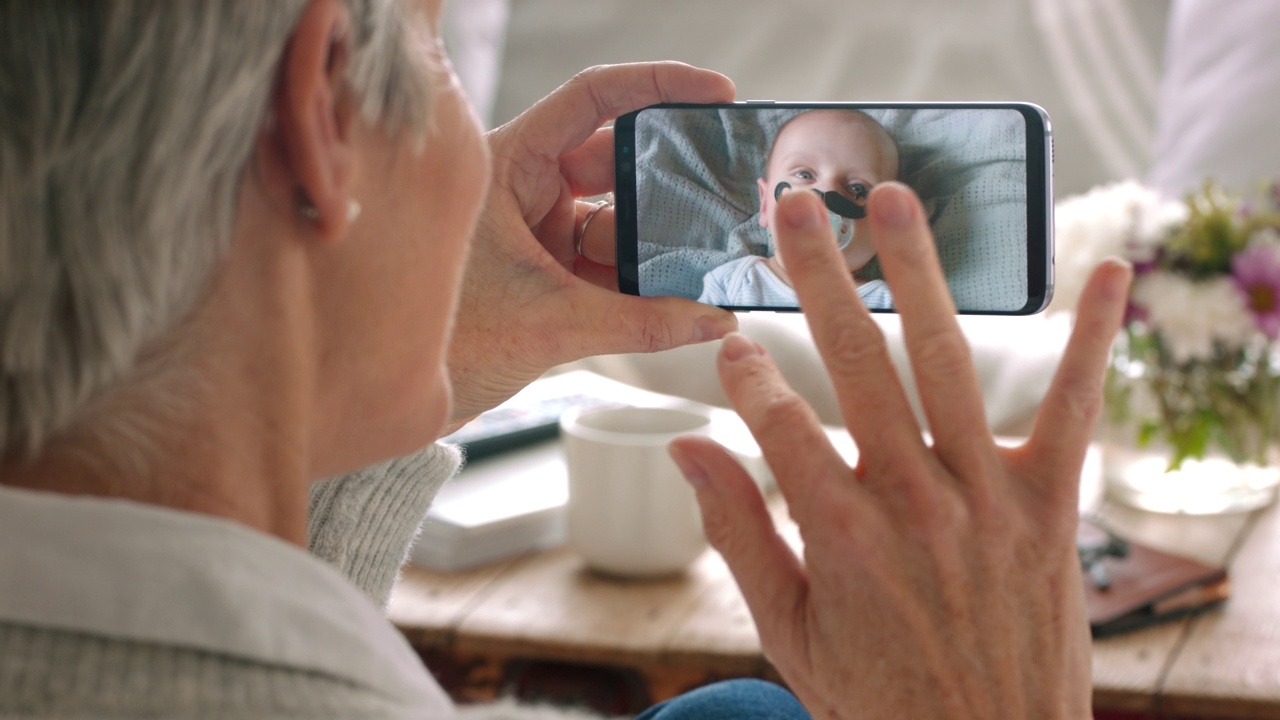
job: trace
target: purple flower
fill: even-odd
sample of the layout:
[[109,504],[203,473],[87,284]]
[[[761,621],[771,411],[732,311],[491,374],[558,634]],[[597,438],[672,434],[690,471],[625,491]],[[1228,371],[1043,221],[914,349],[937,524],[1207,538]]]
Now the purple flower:
[[1280,336],[1280,253],[1275,245],[1256,245],[1245,249],[1232,259],[1232,271],[1236,285],[1242,294],[1245,304],[1257,327],[1273,340]]
[[1159,260],[1160,254],[1158,253],[1154,259],[1148,260],[1131,260],[1132,269],[1134,276],[1140,276],[1155,271],[1159,269]]
[[1150,312],[1146,307],[1130,300],[1126,306],[1123,322],[1123,326],[1128,326],[1136,324],[1148,324],[1150,317]]

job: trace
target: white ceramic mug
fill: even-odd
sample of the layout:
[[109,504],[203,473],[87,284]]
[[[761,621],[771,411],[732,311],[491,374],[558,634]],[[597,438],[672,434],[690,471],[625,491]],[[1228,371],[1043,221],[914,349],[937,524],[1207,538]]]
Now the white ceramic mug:
[[686,567],[707,548],[695,495],[668,454],[667,445],[677,437],[689,434],[710,434],[711,414],[696,409],[621,407],[567,412],[561,419],[562,441],[566,455],[569,483],[567,511],[567,540],[592,569],[608,574],[632,577],[649,577],[677,573]]

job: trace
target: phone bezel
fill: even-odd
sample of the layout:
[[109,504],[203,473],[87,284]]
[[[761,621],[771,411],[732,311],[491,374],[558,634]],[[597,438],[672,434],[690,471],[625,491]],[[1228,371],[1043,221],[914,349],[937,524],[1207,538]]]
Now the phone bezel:
[[[621,116],[614,123],[616,258],[619,288],[624,293],[639,295],[638,260],[638,222],[636,202],[635,123],[640,113],[656,109],[798,110],[832,108],[871,109],[981,109],[1014,110],[1020,113],[1025,122],[1027,186],[1027,302],[1022,308],[1007,310],[984,310],[958,309],[959,314],[980,315],[1028,315],[1043,311],[1053,296],[1053,155],[1051,122],[1046,112],[1036,104],[1023,102],[827,102],[737,101],[713,104],[667,103],[650,106]],[[759,306],[724,306],[735,311],[797,312],[798,308]],[[894,309],[872,309],[876,312],[894,313]]]

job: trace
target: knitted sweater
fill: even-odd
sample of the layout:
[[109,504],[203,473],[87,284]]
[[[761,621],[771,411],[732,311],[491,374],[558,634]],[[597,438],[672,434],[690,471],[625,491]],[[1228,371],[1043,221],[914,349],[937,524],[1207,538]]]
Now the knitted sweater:
[[450,702],[382,613],[401,565],[436,490],[461,464],[456,448],[434,446],[421,453],[316,485],[311,495],[309,537],[312,555],[270,536],[221,519],[116,500],[74,497],[0,487],[0,718],[401,718],[452,717]]

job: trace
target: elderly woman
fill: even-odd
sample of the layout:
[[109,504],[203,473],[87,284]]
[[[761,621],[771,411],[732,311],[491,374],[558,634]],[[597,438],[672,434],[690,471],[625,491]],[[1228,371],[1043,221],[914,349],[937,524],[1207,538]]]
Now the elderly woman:
[[[611,291],[612,234],[606,219],[582,236],[587,197],[611,187],[610,117],[659,100],[726,101],[733,86],[717,74],[669,64],[599,68],[577,77],[485,142],[435,40],[439,0],[229,0],[189,3],[112,0],[76,4],[0,1],[0,572],[0,717],[448,717],[451,704],[380,612],[428,502],[460,463],[455,449],[429,443],[558,363],[593,353],[650,350],[722,337],[736,326],[730,314],[683,300],[629,298]],[[997,450],[984,428],[980,395],[917,202],[904,187],[888,184],[870,200],[877,248],[902,313],[934,439],[924,444],[870,318],[838,263],[819,206],[799,193],[778,205],[778,237],[863,459],[847,468],[757,345],[733,333],[718,359],[726,390],[760,441],[807,539],[803,562],[777,538],[751,481],[720,447],[690,438],[671,450],[698,492],[709,536],[736,574],[770,656],[809,712],[828,717],[1087,717],[1089,697],[1088,648],[1073,548],[1075,480],[1098,401],[1102,360],[1123,308],[1128,271],[1112,263],[1098,270],[1036,433],[1021,449]],[[651,718],[805,712],[783,691],[733,684],[654,708]]]

